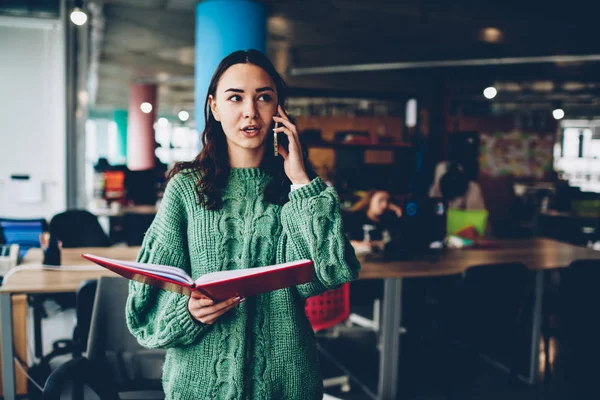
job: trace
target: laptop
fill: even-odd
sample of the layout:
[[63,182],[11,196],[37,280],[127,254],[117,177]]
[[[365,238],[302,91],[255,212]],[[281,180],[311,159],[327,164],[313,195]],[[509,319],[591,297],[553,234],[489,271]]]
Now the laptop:
[[441,198],[418,197],[414,196],[405,201],[402,208],[403,212],[402,218],[399,221],[398,232],[386,246],[384,252],[383,258],[389,260],[402,260],[418,258],[419,256],[438,253],[444,249],[444,241],[446,236],[447,214],[447,203]]

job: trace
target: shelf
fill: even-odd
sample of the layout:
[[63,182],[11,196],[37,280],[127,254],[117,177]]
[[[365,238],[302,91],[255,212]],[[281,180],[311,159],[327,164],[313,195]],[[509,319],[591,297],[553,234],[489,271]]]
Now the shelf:
[[373,144],[355,143],[351,143],[331,142],[321,141],[323,142],[310,143],[306,145],[309,149],[312,148],[319,148],[348,149],[353,148],[375,150],[391,150],[403,148],[412,148],[412,145],[409,143],[381,143]]

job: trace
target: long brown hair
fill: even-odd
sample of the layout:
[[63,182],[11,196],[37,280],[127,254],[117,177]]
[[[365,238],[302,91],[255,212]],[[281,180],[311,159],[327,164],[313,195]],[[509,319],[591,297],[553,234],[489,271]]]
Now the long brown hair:
[[[210,82],[204,108],[205,127],[202,136],[202,149],[195,159],[189,162],[178,162],[167,175],[167,181],[179,173],[196,173],[198,177],[196,184],[197,193],[200,205],[210,210],[221,208],[222,193],[228,181],[230,166],[226,139],[221,123],[216,120],[209,105],[209,95],[215,97],[217,86],[221,77],[227,69],[236,64],[253,64],[263,69],[272,79],[276,86],[279,104],[284,105],[286,96],[286,86],[283,80],[267,57],[258,50],[251,49],[246,51],[241,50],[232,53],[223,59],[217,68]],[[264,144],[266,148],[260,168],[273,178],[265,190],[265,198],[268,202],[281,205],[286,202],[289,192],[291,182],[284,172],[282,156],[275,157],[270,149],[273,145],[273,136],[268,134]],[[308,163],[306,150],[303,150],[304,164],[310,179],[313,179],[316,175]],[[284,135],[279,136],[284,139]]]

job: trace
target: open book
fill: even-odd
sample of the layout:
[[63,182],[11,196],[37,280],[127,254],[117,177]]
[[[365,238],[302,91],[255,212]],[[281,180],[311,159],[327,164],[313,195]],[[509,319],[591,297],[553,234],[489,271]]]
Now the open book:
[[111,259],[83,253],[83,257],[108,269],[128,279],[159,287],[181,294],[190,295],[195,289],[216,302],[238,296],[247,297],[283,288],[311,282],[314,270],[314,266],[312,260],[301,260],[280,264],[255,268],[221,271],[205,274],[194,280],[182,269],[175,267]]

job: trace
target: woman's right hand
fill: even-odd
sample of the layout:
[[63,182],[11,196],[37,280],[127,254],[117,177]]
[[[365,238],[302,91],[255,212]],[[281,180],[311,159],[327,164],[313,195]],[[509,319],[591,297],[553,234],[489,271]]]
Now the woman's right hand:
[[215,304],[212,300],[195,291],[193,291],[188,302],[188,310],[191,316],[196,320],[204,324],[212,325],[219,317],[231,309],[245,300],[239,297],[232,298]]

